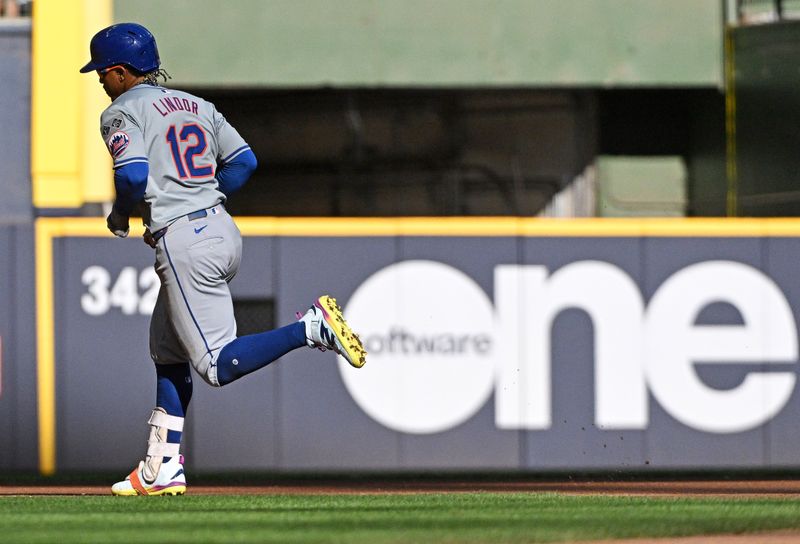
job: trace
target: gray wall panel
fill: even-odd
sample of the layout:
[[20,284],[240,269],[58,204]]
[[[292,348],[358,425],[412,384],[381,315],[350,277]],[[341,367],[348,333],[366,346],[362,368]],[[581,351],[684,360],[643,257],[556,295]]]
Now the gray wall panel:
[[[89,293],[81,278],[88,267],[99,266],[108,272],[112,290],[124,267],[134,267],[137,277],[152,267],[152,251],[137,238],[122,240],[111,238],[64,238],[55,240],[56,254],[66,266],[56,268],[56,310],[56,357],[58,422],[57,437],[58,466],[65,468],[101,469],[135,465],[146,449],[147,420],[155,402],[155,376],[148,346],[149,315],[136,312],[129,315],[113,305],[98,315],[89,315],[82,309],[81,298]],[[100,451],[103,455],[86,455],[91,451]]]
[[36,397],[36,347],[35,336],[34,263],[31,249],[33,242],[33,232],[29,225],[0,227],[0,254],[4,257],[0,262],[0,336],[2,340],[0,379],[2,383],[0,397],[0,469],[34,469],[38,464],[38,449]]
[[276,269],[278,265],[275,257],[276,245],[273,238],[265,237],[244,237],[242,241],[243,245],[243,253],[241,267],[235,278],[230,284],[231,291],[234,298],[264,298],[274,297],[276,293]]
[[[0,233],[0,254],[9,257],[0,261],[0,339],[2,343],[0,354],[0,436],[5,437],[4,443],[13,443],[16,439],[16,428],[14,415],[16,406],[15,400],[17,389],[11,385],[15,380],[16,371],[11,353],[14,347],[12,332],[12,326],[14,322],[12,298],[15,292],[13,281],[14,276],[12,272],[13,262],[12,242],[13,228],[1,228]],[[14,467],[15,456],[13,449],[8,447],[2,447],[0,451],[0,467]]]
[[652,468],[693,468],[762,466],[764,462],[764,428],[759,428],[751,431],[733,434],[713,435],[691,429],[673,419],[656,405],[652,405],[651,424],[647,434],[647,460]]
[[14,249],[13,274],[14,301],[11,334],[12,341],[11,349],[6,352],[10,357],[15,369],[12,387],[16,389],[15,457],[14,462],[16,467],[31,469],[37,466],[38,436],[36,393],[36,311],[35,288],[35,267],[34,254],[31,250],[34,245],[34,229],[29,223],[16,226],[13,230]]
[[[552,352],[552,425],[550,429],[526,433],[524,467],[556,469],[569,468],[600,468],[641,465],[644,448],[644,433],[636,431],[600,430],[595,423],[595,396],[594,341],[595,325],[582,308],[565,309],[553,322],[551,332]],[[551,276],[566,266],[577,261],[596,260],[612,264],[635,279],[641,278],[641,245],[638,239],[607,240],[597,239],[533,238],[522,241],[522,263],[529,265],[544,265]]]
[[193,397],[187,420],[190,425],[183,449],[189,466],[208,469],[229,470],[241,470],[274,468],[277,463],[279,437],[277,431],[278,404],[280,399],[276,363],[269,367],[222,388],[214,388],[195,376]]
[[[744,433],[724,434],[705,433],[690,428],[674,419],[659,403],[651,399],[651,423],[647,438],[647,457],[652,467],[702,467],[711,465],[734,466],[761,465],[765,460],[764,426]],[[646,240],[644,244],[644,261],[646,268],[646,278],[643,286],[648,301],[669,276],[688,266],[702,261],[717,260],[729,260],[748,264],[757,268],[763,268],[762,252],[763,240],[756,238],[738,238],[734,239],[696,238],[687,243],[686,239],[659,238]],[[710,378],[727,379],[740,383],[742,374],[739,369],[730,365],[714,365],[705,370]]]
[[[376,469],[400,466],[399,437],[364,414],[346,391],[338,370],[335,355],[302,349],[288,355],[279,363],[282,388],[281,431],[281,468]],[[341,239],[323,238],[283,238],[278,241],[280,262],[279,283],[279,323],[285,322],[296,310],[305,311],[317,295],[328,293],[346,302],[358,285],[376,271],[397,260],[395,241],[391,238],[363,238]]]
[[642,261],[644,275],[642,287],[645,297],[648,301],[666,279],[680,269],[698,262],[714,260],[732,260],[748,264],[757,268],[763,266],[763,238],[704,238],[696,237],[690,241],[685,238],[662,238],[646,239],[642,241],[643,246]]
[[30,135],[31,26],[30,19],[4,20],[0,25],[0,81],[4,82],[0,88],[0,127],[4,127],[0,134],[0,163],[3,167],[0,183],[3,197],[0,201],[0,216],[5,220],[32,220],[30,169]]
[[[494,402],[490,397],[476,414],[462,424],[450,430],[428,435],[399,433],[401,466],[410,469],[418,468],[457,469],[482,468],[519,468],[522,444],[519,432],[497,429],[494,424]],[[499,238],[493,239],[477,238],[405,237],[397,241],[399,260],[427,260],[444,262],[467,274],[485,293],[489,300],[493,299],[494,268],[497,263],[516,263],[519,246],[518,241],[512,238]],[[430,312],[447,312],[448,308],[431,308]],[[454,377],[452,387],[458,387],[458,379]],[[492,358],[486,358],[486,364],[492,364]],[[442,396],[447,395],[447,391],[442,391]]]
[[616,468],[620,467],[637,468],[643,464],[644,432],[624,430],[600,430],[595,423],[595,397],[594,393],[595,373],[593,365],[594,357],[593,324],[586,313],[578,310],[565,310],[553,323],[553,424],[549,430],[526,433],[526,449],[527,457],[523,466],[534,469],[541,468],[557,469],[572,468]]
[[[193,395],[187,420],[189,427],[184,448],[189,466],[214,467],[223,470],[239,470],[272,468],[278,464],[279,442],[278,427],[281,395],[279,361],[269,367],[222,388],[211,387],[199,378],[195,377]],[[230,286],[234,298],[266,298],[275,296],[274,257],[274,242],[273,238],[260,237],[243,239],[243,257],[240,269]],[[247,447],[238,447],[244,443]]]
[[[786,406],[765,427],[765,465],[772,467],[792,466],[798,464],[798,452],[800,452],[800,433],[794,432],[800,410],[800,395],[796,387],[794,392]],[[800,284],[797,280],[797,265],[800,252],[800,240],[793,238],[775,238],[766,240],[764,255],[766,269],[772,278],[777,282],[792,304],[795,321],[800,324],[800,305],[795,301],[800,301]]]

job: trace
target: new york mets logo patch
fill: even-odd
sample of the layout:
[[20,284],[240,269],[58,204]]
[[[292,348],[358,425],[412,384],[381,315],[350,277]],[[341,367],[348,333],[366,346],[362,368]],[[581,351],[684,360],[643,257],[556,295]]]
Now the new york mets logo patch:
[[111,135],[107,143],[110,152],[112,157],[116,158],[120,156],[128,146],[130,141],[128,135],[122,131],[117,131]]

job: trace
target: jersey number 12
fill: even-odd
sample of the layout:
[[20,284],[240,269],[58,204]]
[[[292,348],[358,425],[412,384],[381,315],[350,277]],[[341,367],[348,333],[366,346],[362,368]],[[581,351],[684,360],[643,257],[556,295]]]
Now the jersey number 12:
[[207,147],[206,135],[202,128],[194,123],[183,125],[178,132],[174,124],[170,126],[165,137],[170,146],[172,157],[180,179],[207,178],[213,175],[213,166],[209,164],[203,165],[195,165],[195,155],[202,155]]

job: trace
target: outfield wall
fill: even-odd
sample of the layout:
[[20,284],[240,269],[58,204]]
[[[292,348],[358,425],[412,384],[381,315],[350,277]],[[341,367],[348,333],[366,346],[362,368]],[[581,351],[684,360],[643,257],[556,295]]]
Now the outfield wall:
[[[330,355],[302,348],[262,371],[217,390],[197,379],[184,448],[190,467],[198,469],[342,470],[499,469],[518,470],[800,467],[800,438],[794,430],[798,403],[796,380],[800,294],[794,266],[800,253],[800,222],[792,220],[647,220],[419,219],[363,220],[242,218],[238,221],[245,237],[242,270],[231,286],[236,301],[274,302],[274,314],[262,319],[284,325],[323,291],[339,297],[371,353],[364,369],[355,370]],[[156,287],[151,251],[136,236],[124,241],[109,237],[97,219],[40,219],[37,225],[39,414],[42,469],[128,469],[143,453],[155,382],[145,340]]]
[[36,351],[34,255],[32,249],[34,245],[34,231],[32,226],[5,226],[0,226],[0,469],[35,469],[39,464],[37,441]]

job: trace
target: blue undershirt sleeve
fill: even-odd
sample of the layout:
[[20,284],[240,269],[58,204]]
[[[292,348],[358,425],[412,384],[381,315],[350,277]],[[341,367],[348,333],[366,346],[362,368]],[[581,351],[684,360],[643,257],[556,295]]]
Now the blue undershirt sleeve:
[[116,198],[114,204],[114,208],[120,213],[126,216],[129,216],[137,204],[141,201],[145,194],[149,170],[149,165],[145,162],[133,162],[115,169],[114,178],[114,182],[116,193]]
[[228,162],[222,164],[216,173],[216,178],[218,182],[220,191],[227,196],[229,196],[241,188],[249,178],[255,170],[257,166],[257,160],[252,150],[246,149]]

